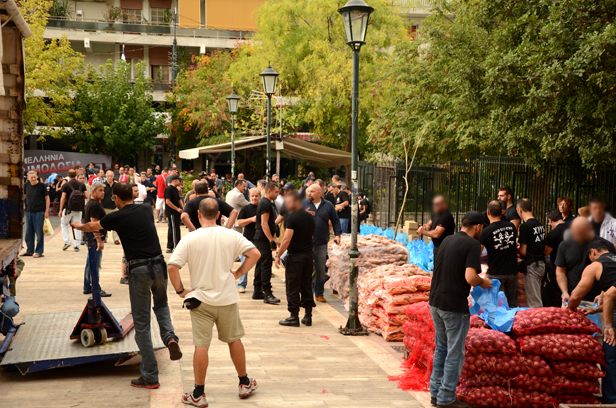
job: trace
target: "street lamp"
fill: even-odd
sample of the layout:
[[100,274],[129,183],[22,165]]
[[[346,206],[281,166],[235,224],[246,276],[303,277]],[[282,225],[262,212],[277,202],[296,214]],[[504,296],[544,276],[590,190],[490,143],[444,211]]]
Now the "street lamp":
[[357,259],[360,255],[357,245],[358,224],[357,183],[358,159],[358,109],[359,87],[359,51],[364,43],[370,16],[374,9],[366,4],[363,0],[350,0],[346,5],[337,11],[342,15],[348,45],[353,49],[352,108],[352,167],[351,172],[352,186],[351,207],[352,211],[351,222],[351,248],[349,252],[351,266],[349,280],[349,316],[346,326],[340,329],[340,333],[347,335],[364,335],[368,332],[361,325],[358,315],[358,297],[357,280],[358,272]]
[[276,84],[279,73],[273,69],[268,62],[268,66],[263,72],[259,74],[261,76],[263,84],[264,92],[267,96],[268,100],[267,109],[267,133],[266,168],[266,180],[270,181],[271,146],[271,99],[275,92]]
[[231,125],[232,129],[231,138],[232,145],[231,156],[231,168],[232,180],[235,176],[235,151],[234,128],[234,119],[237,112],[240,99],[239,95],[238,97],[232,90],[232,94],[226,98],[228,103],[229,110],[231,114]]

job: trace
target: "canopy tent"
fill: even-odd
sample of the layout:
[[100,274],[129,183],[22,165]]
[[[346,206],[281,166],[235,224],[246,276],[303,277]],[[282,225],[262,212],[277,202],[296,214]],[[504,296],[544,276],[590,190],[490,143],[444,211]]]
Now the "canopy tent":
[[[282,140],[271,140],[271,150],[276,152],[277,160],[278,165],[280,154],[283,154],[292,158],[306,160],[316,167],[323,167],[327,168],[351,164],[351,153],[305,141],[292,138],[285,138]],[[202,154],[231,152],[231,142],[183,150],[179,151],[179,157],[183,159],[197,159]],[[265,147],[267,143],[267,136],[255,136],[240,139],[235,142],[235,147],[236,151],[261,147]]]

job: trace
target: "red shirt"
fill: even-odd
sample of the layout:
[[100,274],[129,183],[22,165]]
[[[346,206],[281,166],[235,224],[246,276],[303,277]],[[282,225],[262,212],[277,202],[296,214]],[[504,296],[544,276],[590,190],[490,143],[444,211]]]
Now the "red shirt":
[[156,184],[157,190],[157,197],[161,199],[165,199],[165,195],[166,183],[165,184],[166,175],[162,174],[157,176],[155,184]]
[[118,181],[121,182],[127,182],[129,181],[128,178],[127,174],[124,174],[120,175],[120,176]]
[[93,175],[95,174],[91,175],[90,175],[88,180],[88,184],[91,186],[92,185],[92,181],[96,178],[97,178],[97,175]]

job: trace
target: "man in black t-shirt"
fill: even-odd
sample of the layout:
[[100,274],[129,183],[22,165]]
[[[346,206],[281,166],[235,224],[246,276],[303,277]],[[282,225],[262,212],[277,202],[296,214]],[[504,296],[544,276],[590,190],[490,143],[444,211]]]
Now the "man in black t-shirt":
[[[114,178],[115,176],[113,171],[109,170],[106,173],[106,181],[102,184],[104,184],[104,196],[101,202],[106,214],[118,211],[113,199],[112,198],[113,193],[112,192],[113,185],[117,182]],[[115,245],[120,245],[119,237],[116,231],[112,231],[113,241]]]
[[437,195],[433,200],[432,204],[433,212],[431,219],[428,223],[422,226],[417,230],[418,234],[429,236],[431,238],[434,245],[434,254],[433,259],[435,259],[441,243],[446,237],[454,234],[455,230],[455,222],[451,213],[448,209],[447,201],[443,195]]
[[[589,252],[588,247],[591,242],[596,241],[601,241],[610,242],[594,234],[593,228],[589,220],[583,217],[576,217],[570,227],[570,236],[559,244],[557,256],[555,261],[557,281],[562,294],[562,302],[563,304],[569,300],[569,295],[580,281],[584,268],[589,265],[591,261],[588,257]],[[583,306],[593,306],[595,299],[601,292],[600,286],[596,285],[583,297]],[[612,253],[616,253],[614,246],[610,245],[608,249]]]
[[501,220],[502,212],[500,202],[496,200],[488,202],[487,212],[490,222],[488,226],[484,228],[481,236],[479,240],[480,244],[487,249],[488,257],[488,274],[490,279],[498,279],[501,284],[500,289],[506,295],[509,307],[517,307],[518,285],[517,248],[516,242],[517,236],[517,232],[515,226],[510,222]]
[[533,308],[542,307],[541,292],[541,286],[545,270],[545,231],[544,226],[532,215],[533,208],[530,199],[520,199],[516,205],[519,217],[524,221],[519,228],[519,242],[520,246],[518,250],[526,265],[526,273],[524,276],[524,280],[526,295],[529,307]]
[[181,238],[180,226],[183,204],[179,194],[178,187],[183,179],[178,175],[176,174],[169,177],[169,184],[165,190],[165,210],[168,221],[168,235],[166,252],[171,254],[179,242]]
[[[256,230],[257,209],[259,202],[261,199],[261,194],[257,188],[253,188],[249,190],[249,203],[241,208],[237,220],[237,225],[243,229],[243,236],[254,244],[254,237]],[[238,291],[241,293],[245,293],[248,281],[247,274],[245,274],[238,280]],[[245,257],[241,256],[241,262],[243,263]]]
[[277,247],[275,221],[277,217],[275,206],[273,202],[278,195],[279,189],[277,185],[272,182],[268,182],[265,187],[265,195],[260,201],[257,208],[254,244],[260,252],[261,256],[255,267],[254,291],[252,299],[263,299],[264,303],[272,304],[276,304],[280,302],[272,293],[271,277],[273,260],[272,251],[276,251]]
[[159,388],[157,359],[153,349],[150,329],[151,323],[151,311],[154,310],[160,330],[162,340],[169,350],[171,360],[179,360],[182,356],[171,319],[167,297],[167,270],[150,207],[133,204],[132,188],[126,181],[114,184],[113,191],[118,211],[107,215],[101,221],[85,223],[75,222],[71,224],[75,229],[87,232],[97,232],[101,230],[116,230],[120,236],[124,252],[128,265],[129,287],[131,310],[134,321],[135,339],[142,357],[141,366],[141,377],[131,381],[131,386],[152,389]]
[[[25,238],[26,246],[26,251],[22,256],[42,257],[44,252],[44,221],[49,218],[49,209],[50,201],[48,191],[46,185],[38,179],[38,174],[34,171],[29,171],[27,177],[29,182],[25,184],[26,208],[26,234]],[[35,244],[35,236],[36,238],[36,247]]]
[[67,250],[72,244],[76,252],[79,251],[79,247],[82,240],[82,235],[80,231],[74,231],[74,238],[71,242],[71,236],[69,233],[69,226],[71,222],[80,222],[82,219],[82,210],[78,211],[70,211],[68,207],[71,194],[74,190],[81,191],[85,199],[88,199],[88,193],[85,184],[76,180],[77,173],[74,169],[68,170],[69,181],[62,186],[61,191],[60,207],[61,215],[61,229],[64,242],[63,251]]
[[547,214],[547,218],[551,228],[550,232],[546,234],[545,245],[545,256],[549,256],[550,265],[546,267],[546,273],[543,285],[542,302],[544,307],[561,307],[562,303],[561,296],[561,292],[556,279],[556,267],[555,265],[558,253],[559,244],[564,241],[566,232],[568,232],[569,224],[562,219],[562,214],[558,208],[550,210]]
[[429,303],[436,336],[433,369],[430,381],[431,404],[435,406],[445,406],[466,407],[456,399],[456,389],[460,377],[465,350],[465,341],[469,330],[470,316],[468,305],[468,297],[471,287],[478,286],[488,289],[493,285],[490,279],[480,277],[481,265],[480,259],[481,253],[480,243],[476,240],[481,236],[483,225],[483,215],[477,211],[470,211],[463,216],[461,231],[444,239],[435,260]]
[[[106,214],[105,210],[101,203],[105,194],[105,187],[103,183],[99,182],[94,182],[91,187],[91,196],[85,207],[84,214],[83,223],[102,221]],[[97,271],[100,272],[106,232],[103,230],[98,232],[94,232],[93,235],[97,242],[96,259],[96,263]],[[92,294],[92,278],[89,258],[89,254],[86,255],[86,264],[84,272],[84,279],[83,294]],[[100,296],[103,297],[108,297],[112,295],[101,289]]]
[[513,194],[512,189],[508,186],[503,186],[499,188],[498,195],[498,200],[506,203],[506,208],[505,215],[508,221],[512,222],[515,226],[518,231],[521,221],[521,220],[516,207],[513,203]]
[[280,269],[281,255],[288,250],[285,272],[286,293],[290,317],[279,322],[279,325],[300,327],[299,312],[301,306],[305,309],[305,315],[301,322],[307,326],[312,326],[312,308],[316,307],[312,293],[312,280],[313,266],[312,241],[315,228],[315,221],[313,216],[302,208],[301,197],[296,193],[290,193],[285,200],[285,204],[288,214],[285,218],[285,233],[275,261],[276,268]]
[[217,198],[209,196],[208,184],[204,181],[200,181],[195,184],[195,194],[191,200],[187,202],[183,209],[181,216],[182,221],[189,231],[193,231],[201,227],[198,214],[199,205],[202,200],[207,198],[212,199],[217,201],[220,215],[216,220],[216,225],[221,225],[221,220],[222,216],[228,217],[227,218],[226,228],[231,229],[234,224],[238,214],[236,210],[227,203]]

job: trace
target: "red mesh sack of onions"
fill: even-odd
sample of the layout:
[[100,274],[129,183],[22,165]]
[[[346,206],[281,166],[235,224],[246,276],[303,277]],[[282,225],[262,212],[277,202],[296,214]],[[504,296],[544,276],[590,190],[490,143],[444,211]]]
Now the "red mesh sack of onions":
[[468,352],[478,354],[485,353],[516,354],[516,349],[515,342],[510,337],[503,333],[498,331],[481,328],[474,328],[469,330],[466,340],[466,349]]
[[457,395],[460,400],[469,404],[474,408],[499,408],[511,406],[511,399],[508,392],[504,387],[491,385],[493,386],[469,387],[460,387],[457,391]]
[[578,395],[558,395],[555,397],[557,404],[569,404],[574,405],[578,404],[581,405],[590,404],[588,405],[595,404],[599,404],[599,402],[594,396]]
[[550,377],[551,382],[559,388],[558,392],[555,394],[575,394],[573,395],[582,394],[598,394],[600,390],[595,379],[579,379],[569,378],[560,374],[556,374]]
[[599,363],[605,366],[605,356],[601,346],[595,338],[589,334],[541,334],[524,336],[517,339],[519,347],[522,352],[541,355],[552,360],[579,359]]
[[470,328],[489,328],[488,324],[482,319],[477,315],[472,315],[470,318]]
[[531,391],[537,391],[550,394],[555,394],[559,391],[559,387],[551,383],[551,377],[540,376],[524,374],[519,374],[511,379],[511,385]]
[[546,307],[548,308],[537,308],[529,309],[517,312],[515,316],[512,331],[517,335],[523,335],[547,333],[580,333],[593,334],[601,331],[598,326],[582,314],[566,308]]
[[459,381],[459,387],[471,387],[491,385],[496,385],[507,386],[509,379],[501,374],[497,373],[486,372],[465,377],[461,377]]
[[558,373],[575,378],[580,378],[595,379],[604,377],[606,373],[600,370],[600,368],[595,364],[589,362],[576,360],[561,360],[559,361],[550,361],[549,363],[554,373]]
[[467,377],[477,374],[488,372],[498,373],[504,375],[529,374],[543,376],[550,375],[552,372],[546,361],[539,356],[526,356],[518,353],[513,355],[499,354],[470,354],[466,356],[462,371],[462,375]]
[[510,393],[512,400],[512,406],[518,408],[553,408],[555,401],[554,397],[546,393],[542,393],[535,390],[528,390],[520,388],[511,388]]

